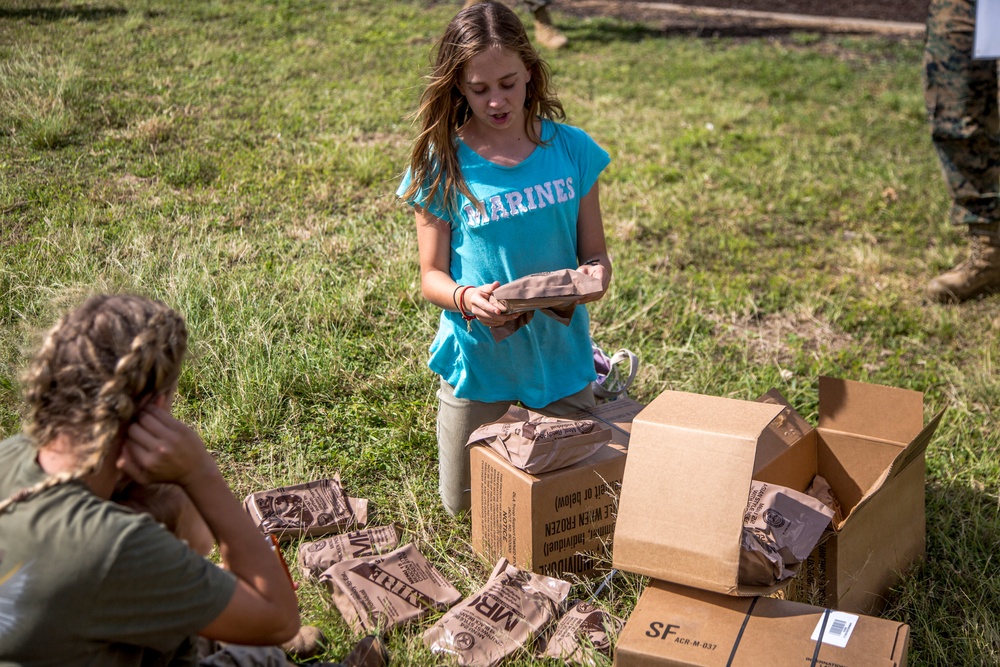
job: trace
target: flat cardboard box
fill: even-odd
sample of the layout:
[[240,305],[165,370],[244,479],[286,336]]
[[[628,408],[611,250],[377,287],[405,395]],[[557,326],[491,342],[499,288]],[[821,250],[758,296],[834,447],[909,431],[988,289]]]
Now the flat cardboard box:
[[472,545],[475,552],[494,563],[502,556],[515,566],[550,576],[564,577],[568,575],[585,576],[592,574],[599,563],[594,560],[613,536],[616,503],[624,470],[632,419],[644,406],[630,399],[620,399],[596,406],[593,410],[575,415],[577,419],[596,419],[611,427],[612,440],[590,457],[571,466],[533,476],[516,468],[486,445],[471,448],[472,528]]
[[642,594],[617,641],[614,660],[615,667],[806,667],[810,666],[841,667],[906,667],[909,629],[906,624],[875,617],[851,614],[767,597],[733,597],[653,580]]
[[815,430],[779,400],[749,401],[668,391],[656,398],[634,420],[614,539],[613,564],[616,568],[705,590],[732,595],[766,595],[786,585],[788,581],[769,587],[740,585],[737,580],[743,515],[752,478],[804,492],[818,472],[829,480],[847,517],[825,547],[835,547],[837,563],[827,562],[827,573],[846,571],[850,576],[837,578],[836,608],[867,612],[877,607],[894,578],[924,552],[923,455],[941,413],[924,428],[922,393],[824,377],[819,379],[820,423]]

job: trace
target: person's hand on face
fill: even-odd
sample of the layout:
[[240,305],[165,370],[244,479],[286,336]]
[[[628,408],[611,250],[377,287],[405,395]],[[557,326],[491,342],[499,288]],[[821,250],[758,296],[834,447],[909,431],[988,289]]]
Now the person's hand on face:
[[141,484],[160,482],[171,482],[184,486],[200,473],[214,468],[214,463],[199,435],[187,425],[173,418],[166,408],[167,396],[160,396],[144,407],[128,429],[125,441],[117,461],[118,468]]

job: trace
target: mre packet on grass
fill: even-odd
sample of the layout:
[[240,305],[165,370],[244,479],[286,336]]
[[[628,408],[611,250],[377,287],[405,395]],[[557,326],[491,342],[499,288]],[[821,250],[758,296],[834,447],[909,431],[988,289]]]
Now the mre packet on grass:
[[466,447],[481,443],[489,446],[514,466],[533,475],[569,466],[590,456],[611,440],[612,433],[610,428],[593,420],[575,420],[545,416],[512,404],[501,420],[481,426],[472,432]]
[[557,614],[570,589],[569,582],[516,568],[503,558],[497,564],[487,584],[474,595],[464,600],[443,615],[423,636],[425,645],[434,653],[450,656],[462,667],[492,667],[525,645],[534,636],[543,630]]
[[582,298],[600,293],[604,287],[599,279],[573,269],[563,269],[554,271],[531,274],[500,286],[492,293],[490,300],[508,314],[520,312],[520,316],[502,325],[490,328],[495,341],[499,342],[530,322],[536,309],[564,324],[569,324],[576,305]]
[[334,564],[345,560],[378,554],[395,549],[399,544],[401,536],[400,526],[393,524],[388,526],[371,527],[347,533],[327,537],[323,539],[300,543],[298,550],[298,564],[304,578],[314,579]]
[[348,498],[341,484],[339,474],[330,479],[323,479],[252,493],[244,499],[244,508],[262,532],[274,535],[284,542],[298,537],[323,535],[342,532],[353,525],[363,526],[367,521],[367,499]]
[[333,602],[351,628],[358,633],[384,632],[436,610],[446,609],[462,598],[460,592],[436,570],[432,564],[411,543],[387,554],[350,559],[335,564],[321,574],[318,580],[330,590]]
[[835,512],[815,498],[782,486],[753,481],[751,485],[744,520],[739,569],[739,583],[746,585],[773,586],[794,576],[819,541]]
[[624,628],[624,621],[596,607],[588,601],[577,600],[572,602],[568,611],[561,617],[553,630],[540,640],[540,656],[559,659],[567,663],[582,665],[586,667],[593,667],[597,664],[592,655],[594,651],[610,656],[612,639]]

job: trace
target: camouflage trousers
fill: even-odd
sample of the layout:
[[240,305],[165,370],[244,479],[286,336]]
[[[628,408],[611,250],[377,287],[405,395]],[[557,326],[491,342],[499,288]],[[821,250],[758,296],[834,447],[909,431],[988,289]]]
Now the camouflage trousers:
[[533,12],[537,10],[550,4],[552,0],[521,0],[525,6],[529,11]]
[[996,60],[973,60],[972,55],[975,22],[976,0],[931,0],[927,25],[927,38],[924,56],[924,90],[932,137],[952,200],[951,221],[956,224],[970,225],[970,231],[996,232],[1000,222],[1000,115],[998,111],[998,73]]

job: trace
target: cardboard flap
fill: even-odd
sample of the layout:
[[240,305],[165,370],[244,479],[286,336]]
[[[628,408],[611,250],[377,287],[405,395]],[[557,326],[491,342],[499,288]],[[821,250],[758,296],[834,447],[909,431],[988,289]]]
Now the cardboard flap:
[[619,398],[596,406],[588,410],[577,413],[578,417],[592,419],[611,428],[617,436],[612,435],[612,443],[621,440],[627,445],[633,419],[643,408],[643,404],[628,398]]
[[930,421],[913,441],[897,458],[891,465],[888,471],[887,479],[892,479],[908,467],[920,454],[924,452],[934,434],[945,411],[943,408]]
[[911,445],[907,447],[887,466],[878,479],[863,495],[856,504],[854,511],[865,505],[869,498],[891,480],[906,471],[911,463],[924,453],[944,413],[942,408],[913,441]]
[[843,433],[862,434],[869,438],[899,443],[904,445],[912,441],[923,427],[923,394],[916,391],[821,376],[819,380],[819,428]]
[[[735,592],[743,514],[747,501],[758,436],[781,410],[780,406],[679,392],[666,391],[642,410],[633,422],[618,511],[613,550],[614,567],[660,579],[704,585],[714,580],[720,592]],[[704,478],[707,483],[691,483]]]
[[754,468],[755,473],[766,467],[807,434],[814,429],[790,404],[786,398],[775,388],[755,399],[758,402],[783,406],[784,408],[772,421],[762,433],[759,440]]

